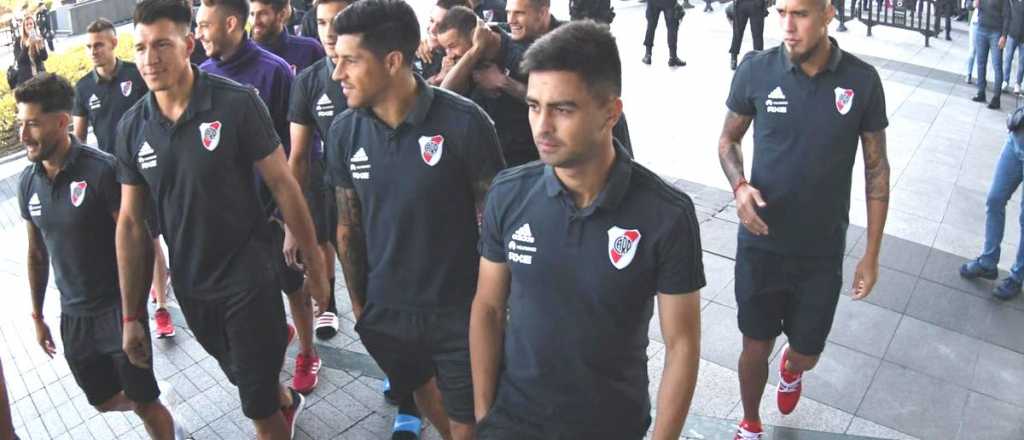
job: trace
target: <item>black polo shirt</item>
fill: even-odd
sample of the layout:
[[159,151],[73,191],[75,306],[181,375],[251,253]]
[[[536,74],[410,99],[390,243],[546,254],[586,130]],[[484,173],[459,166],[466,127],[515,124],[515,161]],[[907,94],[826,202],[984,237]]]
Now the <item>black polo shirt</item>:
[[475,293],[479,261],[477,251],[478,232],[474,189],[479,182],[487,182],[505,165],[492,123],[477,105],[451,92],[428,85],[417,75],[417,96],[414,106],[401,124],[393,130],[373,114],[371,109],[350,109],[338,116],[332,124],[326,145],[328,166],[334,186],[356,189],[362,206],[362,222],[366,234],[369,268],[367,294],[369,302],[388,307],[435,311],[467,308]]
[[728,108],[735,113],[752,116],[754,120],[754,150],[750,183],[761,191],[767,206],[757,211],[769,228],[769,236],[753,236],[741,224],[738,243],[786,255],[821,256],[843,254],[850,202],[852,172],[861,133],[883,130],[888,125],[883,87],[878,73],[871,65],[840,49],[837,42],[830,38],[833,47],[826,69],[812,78],[791,62],[783,46],[748,55],[736,70],[727,102]]
[[578,209],[550,166],[537,162],[504,171],[496,177],[487,198],[479,253],[489,261],[506,263],[511,271],[510,308],[505,334],[504,367],[498,384],[497,403],[521,418],[538,421],[563,438],[642,438],[650,412],[647,369],[648,328],[656,293],[681,294],[697,291],[705,285],[698,221],[690,198],[629,158],[620,144],[607,184],[591,206]]
[[[309,126],[314,126],[317,134],[321,140],[326,136],[334,117],[347,109],[347,102],[339,83],[330,78],[335,67],[330,58],[324,57],[300,73],[293,82],[288,113],[288,122]],[[322,143],[316,142],[312,157],[316,159],[323,159],[323,148]]]
[[113,216],[119,209],[121,197],[120,186],[117,181],[115,159],[110,155],[83,145],[72,136],[71,149],[62,168],[51,182],[41,162],[26,166],[20,177],[18,202],[22,217],[33,224],[41,232],[54,272],[56,284],[61,294],[62,313],[75,316],[92,315],[106,311],[120,304],[120,296],[115,247],[115,221]]
[[267,109],[252,88],[193,68],[195,80],[188,108],[176,123],[170,123],[160,112],[152,92],[126,113],[119,126],[115,152],[118,159],[120,182],[131,185],[146,185],[155,202],[162,230],[168,243],[175,290],[178,295],[212,298],[258,287],[271,280],[273,272],[265,233],[266,217],[262,212],[254,183],[254,163],[274,152],[280,143]]
[[135,64],[127,61],[117,60],[114,75],[110,80],[105,80],[94,70],[82,77],[75,85],[75,97],[72,116],[86,117],[96,136],[98,148],[112,154],[116,126],[122,115],[149,91]]
[[440,73],[446,53],[445,49],[433,49],[431,52],[431,61],[427,62],[417,57],[414,61],[414,71],[423,78],[428,79]]

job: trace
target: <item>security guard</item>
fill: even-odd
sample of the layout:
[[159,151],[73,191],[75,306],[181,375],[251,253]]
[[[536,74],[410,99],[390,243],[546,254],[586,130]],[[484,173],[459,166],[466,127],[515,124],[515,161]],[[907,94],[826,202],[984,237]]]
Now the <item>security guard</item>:
[[[257,435],[262,438],[287,438],[302,407],[302,395],[278,383],[288,335],[265,222],[254,182],[257,170],[272,192],[285,222],[301,245],[306,275],[304,289],[324,305],[327,301],[326,277],[314,230],[301,190],[289,171],[268,111],[252,88],[192,68],[187,59],[195,43],[188,32],[191,10],[182,0],[142,0],[134,9],[136,55],[151,92],[124,115],[119,125],[115,152],[118,160],[123,202],[118,222],[118,257],[123,300],[126,305],[140,304],[144,256],[149,252],[143,229],[143,207],[151,199],[166,234],[175,275],[173,281],[182,312],[197,340],[218,362],[229,380],[238,387],[243,414],[254,420]],[[124,344],[130,360],[136,365],[149,363],[150,354],[139,325],[125,313]]]
[[91,405],[101,412],[130,410],[139,415],[152,438],[171,439],[175,436],[174,422],[170,413],[159,400],[160,391],[151,367],[140,367],[130,364],[123,350],[120,330],[122,316],[137,315],[137,309],[122,315],[115,248],[115,220],[120,209],[121,193],[116,177],[115,159],[110,155],[85,146],[67,132],[74,91],[67,81],[54,74],[44,73],[20,85],[14,92],[18,118],[21,123],[20,137],[31,163],[20,175],[18,204],[28,228],[28,269],[37,342],[50,358],[57,352],[50,331],[44,320],[43,309],[51,261],[61,296],[60,330],[69,369]]
[[[526,53],[523,66],[529,75],[528,99],[532,129],[542,160],[507,170],[496,177],[487,199],[482,230],[479,286],[474,302],[470,333],[479,440],[606,439],[644,439],[651,421],[647,374],[648,329],[656,296],[667,350],[654,432],[656,438],[679,438],[696,384],[700,335],[700,289],[705,285],[698,223],[691,199],[633,160],[611,134],[621,109],[621,64],[614,39],[606,27],[587,22],[572,22],[539,39]],[[572,118],[559,114],[563,109],[572,109]]]
[[[743,347],[738,366],[744,416],[735,436],[737,440],[762,439],[759,405],[766,381],[775,338],[785,332],[789,343],[782,351],[776,402],[782,415],[794,411],[802,391],[802,374],[814,367],[825,346],[842,286],[843,257],[850,205],[851,177],[859,140],[863,146],[868,224],[866,251],[855,271],[852,298],[861,299],[869,295],[878,277],[879,255],[889,198],[889,167],[886,155],[885,130],[887,123],[883,85],[875,68],[844,50],[826,33],[835,11],[829,0],[782,0],[776,5],[785,39],[781,46],[747,55],[736,71],[727,102],[728,111],[719,144],[720,161],[734,192],[740,221],[736,259],[735,290]],[[751,123],[755,126],[752,172],[749,183],[745,177],[741,142]]]
[[646,49],[642,62],[650,66],[655,33],[657,26],[659,15],[663,16],[667,30],[667,41],[670,57],[668,61],[669,67],[681,67],[687,64],[678,58],[677,54],[678,34],[678,30],[682,17],[676,15],[676,0],[648,0],[646,7],[646,15],[647,25],[644,43]]
[[[366,348],[390,379],[392,389],[399,397],[414,392],[421,409],[445,438],[468,439],[473,438],[473,399],[469,366],[468,333],[469,308],[476,288],[478,216],[491,179],[504,165],[493,124],[478,106],[456,94],[430,86],[412,72],[412,62],[420,40],[418,21],[410,5],[401,0],[359,0],[336,17],[333,26],[339,36],[335,48],[338,63],[332,78],[340,82],[350,109],[336,117],[330,128],[325,154],[337,198],[339,255],[357,318],[356,330]],[[450,438],[443,427],[451,425]]]
[[731,45],[729,51],[731,55],[730,68],[735,71],[738,56],[747,24],[749,20],[754,51],[759,51],[763,50],[764,40],[763,34],[765,18],[768,14],[767,5],[765,0],[738,0],[734,3],[733,10],[733,18],[732,22],[733,28]]

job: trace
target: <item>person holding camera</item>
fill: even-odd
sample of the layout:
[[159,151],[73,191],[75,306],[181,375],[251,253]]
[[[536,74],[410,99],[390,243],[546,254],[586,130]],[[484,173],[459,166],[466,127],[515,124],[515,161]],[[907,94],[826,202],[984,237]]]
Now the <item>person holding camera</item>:
[[26,81],[41,72],[45,72],[44,62],[48,57],[48,53],[43,39],[35,24],[35,19],[31,16],[26,16],[23,20],[20,29],[20,36],[15,40],[14,51],[14,57],[17,65],[14,84],[16,86]]

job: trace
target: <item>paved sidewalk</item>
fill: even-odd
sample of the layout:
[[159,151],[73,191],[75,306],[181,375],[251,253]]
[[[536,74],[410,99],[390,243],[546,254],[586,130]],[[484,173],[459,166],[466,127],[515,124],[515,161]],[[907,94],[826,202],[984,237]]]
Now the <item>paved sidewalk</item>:
[[[877,66],[884,80],[891,125],[888,134],[894,189],[882,255],[882,277],[873,295],[861,303],[842,297],[825,355],[817,369],[806,376],[805,397],[796,413],[783,417],[775,409],[771,387],[761,403],[766,423],[777,427],[770,439],[815,439],[867,437],[910,439],[1024,439],[1024,308],[1024,299],[1001,303],[989,298],[990,282],[968,283],[956,276],[957,266],[978,252],[982,242],[985,196],[996,158],[1005,140],[1004,117],[1017,102],[1005,98],[1003,112],[991,111],[968,100],[974,90],[959,77],[966,55],[966,27],[957,23],[952,43],[936,39],[925,49],[921,35],[879,27],[869,39],[860,23],[850,22],[848,33],[836,34],[841,45]],[[643,4],[616,0],[616,32],[624,64],[626,110],[638,159],[688,192],[698,205],[708,283],[703,295],[701,371],[690,422],[683,434],[688,438],[728,439],[740,410],[736,367],[740,343],[732,285],[737,226],[730,194],[719,169],[716,148],[730,76],[726,50],[730,33],[719,4],[712,15],[690,9],[680,33],[681,56],[691,65],[672,71],[665,66],[664,26],[659,29],[653,67],[642,65]],[[60,356],[50,361],[34,343],[24,259],[26,243],[13,199],[13,164],[0,165],[0,277],[0,285],[8,292],[0,316],[1,357],[14,403],[14,420],[20,436],[33,439],[146,438],[137,418],[121,414],[99,415],[85,402]],[[320,383],[299,422],[299,439],[388,439],[393,410],[380,398],[380,373],[354,334],[351,313],[343,315],[342,334],[318,347],[324,360]],[[235,391],[187,331],[180,313],[174,310],[179,335],[171,341],[154,341],[157,376],[174,387],[166,397],[196,439],[251,439],[252,425],[240,414]],[[858,160],[844,273],[849,277],[864,249],[863,172]],[[652,394],[660,382],[664,348],[655,314],[649,351]],[[56,331],[59,312],[56,289],[50,289],[46,317]],[[1010,220],[1003,255],[1015,255],[1019,230]],[[779,43],[774,12],[766,24],[767,46]],[[293,346],[280,379],[287,382],[294,367]],[[567,0],[554,0],[552,11],[565,19]],[[339,309],[349,309],[339,270]],[[1007,211],[1008,219],[1018,218],[1018,197]]]

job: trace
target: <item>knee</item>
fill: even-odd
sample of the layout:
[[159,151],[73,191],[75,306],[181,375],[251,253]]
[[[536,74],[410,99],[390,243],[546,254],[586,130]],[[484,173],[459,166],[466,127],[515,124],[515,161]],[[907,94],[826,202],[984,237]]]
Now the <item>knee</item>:
[[770,358],[774,344],[772,340],[756,340],[745,337],[741,355],[741,359],[746,361],[762,363],[766,363]]
[[796,352],[791,349],[788,353],[787,362],[788,360],[788,365],[787,370],[795,372],[801,372],[813,369],[816,365],[820,356],[818,355],[804,355]]

